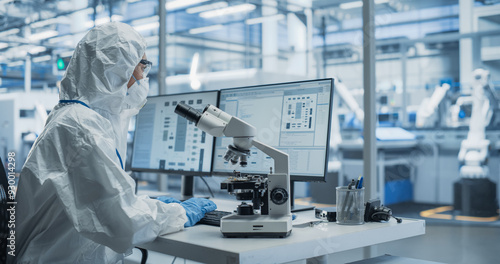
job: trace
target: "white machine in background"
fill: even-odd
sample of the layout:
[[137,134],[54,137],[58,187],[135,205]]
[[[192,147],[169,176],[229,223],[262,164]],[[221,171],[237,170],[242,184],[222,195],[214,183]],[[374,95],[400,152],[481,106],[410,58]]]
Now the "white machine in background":
[[473,93],[470,98],[472,101],[472,108],[469,126],[469,132],[467,138],[462,142],[458,156],[459,161],[462,165],[460,169],[460,176],[464,178],[483,178],[488,176],[488,168],[486,165],[488,154],[488,148],[490,141],[485,139],[485,128],[488,124],[491,118],[490,101],[485,94],[485,90],[489,88],[489,80],[490,76],[489,71],[481,69],[476,69],[473,73],[474,77],[473,86]]
[[291,208],[289,162],[288,154],[255,140],[256,128],[236,117],[230,115],[214,106],[209,105],[201,112],[185,104],[179,103],[174,112],[194,123],[196,127],[215,137],[233,137],[233,144],[228,146],[224,159],[234,164],[238,163],[245,168],[247,164],[247,158],[250,154],[250,148],[254,146],[274,159],[274,174],[272,171],[265,177],[257,175],[250,175],[242,176],[236,173],[235,177],[230,177],[221,185],[222,189],[227,189],[230,194],[235,194],[238,200],[252,200],[252,205],[242,202],[237,209],[237,213],[222,217],[220,228],[224,236],[229,237],[287,237],[292,231],[292,219]]
[[442,102],[446,94],[450,88],[449,84],[444,83],[444,84],[440,86],[436,86],[434,92],[430,98],[425,98],[420,105],[417,111],[416,120],[416,127],[435,127],[435,125],[438,120],[438,114],[436,113],[440,103]]
[[458,157],[461,166],[459,174],[461,179],[454,184],[454,209],[461,211],[461,215],[466,215],[488,217],[497,215],[498,206],[496,184],[487,178],[489,173],[487,165],[490,141],[485,138],[485,129],[489,122],[490,117],[486,114],[490,109],[490,101],[484,92],[491,90],[489,79],[490,79],[489,71],[482,69],[476,69],[473,73],[473,81],[472,106],[467,139],[462,141]]

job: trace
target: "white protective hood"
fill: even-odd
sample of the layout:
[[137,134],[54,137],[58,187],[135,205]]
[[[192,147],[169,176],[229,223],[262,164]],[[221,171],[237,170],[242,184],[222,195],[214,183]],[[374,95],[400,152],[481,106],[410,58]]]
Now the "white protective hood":
[[114,22],[93,28],[79,43],[62,82],[60,99],[80,101],[88,107],[78,103],[58,104],[49,116],[44,129],[33,145],[21,172],[16,199],[16,259],[9,259],[8,263],[117,263],[133,246],[152,241],[159,235],[181,230],[187,220],[185,208],[178,204],[167,204],[145,196],[136,196],[134,180],[123,170],[117,155],[115,139],[110,120],[102,115],[102,110],[114,115],[120,113],[127,89],[126,84],[144,52],[145,46],[142,37],[128,25]]

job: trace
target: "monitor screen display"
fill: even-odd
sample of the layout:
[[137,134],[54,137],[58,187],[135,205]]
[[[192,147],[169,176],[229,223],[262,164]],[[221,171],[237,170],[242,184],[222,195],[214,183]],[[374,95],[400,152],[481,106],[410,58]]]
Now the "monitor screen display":
[[[247,87],[221,90],[220,95],[219,108],[224,111],[243,120],[256,127],[257,131],[256,140],[281,150],[289,155],[291,180],[316,181],[324,181],[327,169],[331,113],[333,93],[333,79],[316,80]],[[228,145],[232,143],[232,138],[216,138],[214,150],[213,175],[231,175],[234,170],[246,173],[252,173],[265,175],[269,173],[270,167],[274,167],[274,161],[265,154],[256,148],[252,146],[248,160],[248,166],[244,168],[226,161],[223,158]]]
[[200,111],[202,111],[207,104],[217,105],[218,95],[218,91],[207,92],[167,95],[153,97],[149,97],[148,101],[137,116],[132,157],[131,169],[135,171],[151,171],[173,173],[185,175],[192,175],[209,174],[211,170],[211,166],[213,149],[213,137],[195,127],[193,123],[175,113],[174,110],[178,103],[182,102]]

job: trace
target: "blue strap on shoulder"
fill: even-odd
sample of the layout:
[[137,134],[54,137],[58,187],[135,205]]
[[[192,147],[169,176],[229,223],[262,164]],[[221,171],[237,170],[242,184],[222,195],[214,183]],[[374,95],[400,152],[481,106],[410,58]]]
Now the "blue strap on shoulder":
[[90,107],[88,105],[81,101],[77,100],[59,100],[59,103],[78,103],[90,109]]
[[122,169],[124,169],[123,163],[120,155],[117,149],[115,149],[116,151],[116,153],[119,159],[121,166]]

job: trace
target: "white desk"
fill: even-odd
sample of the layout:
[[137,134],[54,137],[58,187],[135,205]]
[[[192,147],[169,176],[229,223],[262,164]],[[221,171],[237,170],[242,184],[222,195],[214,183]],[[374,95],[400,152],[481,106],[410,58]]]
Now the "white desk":
[[[179,232],[160,237],[154,241],[139,247],[170,255],[205,263],[279,263],[316,258],[325,262],[325,257],[320,257],[330,254],[396,240],[425,234],[425,220],[404,219],[402,224],[397,224],[395,220],[385,223],[366,223],[362,225],[354,226],[337,225],[336,223],[322,223],[311,226],[307,224],[294,226],[291,235],[286,238],[224,238],[218,227],[203,225],[197,225]],[[214,200],[218,206],[218,210],[231,211],[235,208],[236,201]],[[297,218],[294,222],[302,220],[315,219],[313,210],[297,212]]]

